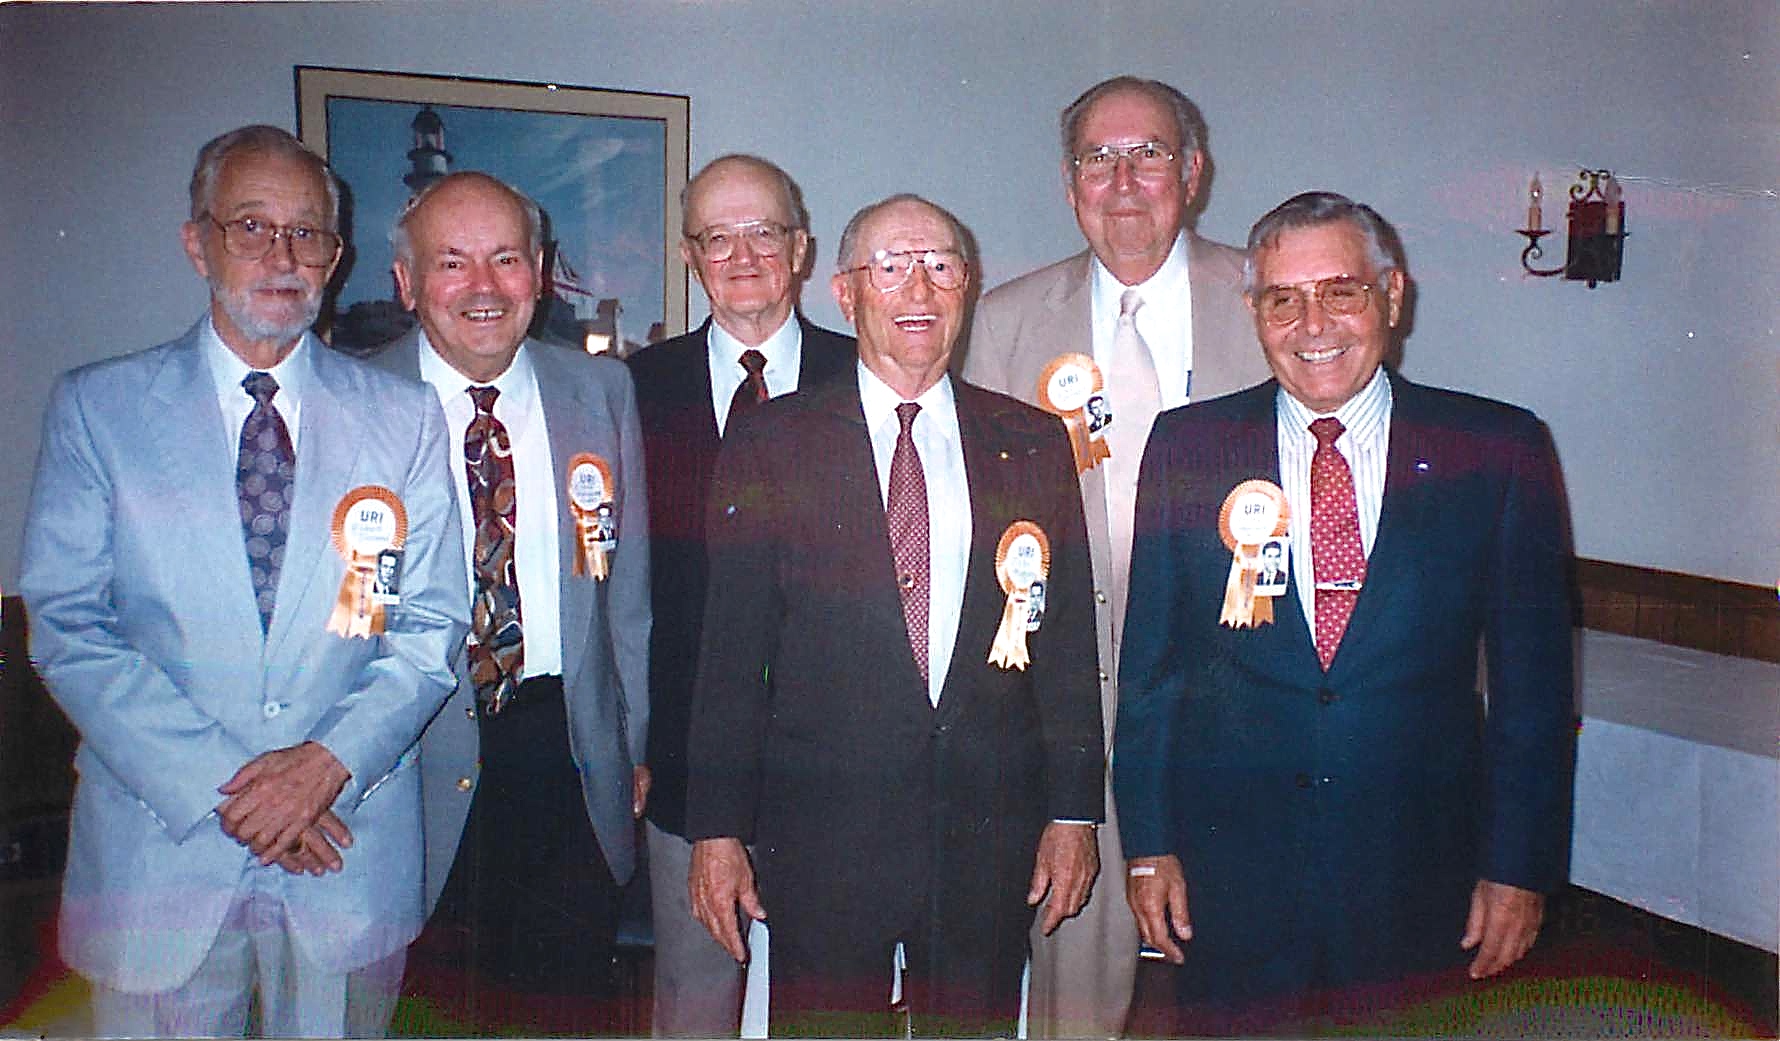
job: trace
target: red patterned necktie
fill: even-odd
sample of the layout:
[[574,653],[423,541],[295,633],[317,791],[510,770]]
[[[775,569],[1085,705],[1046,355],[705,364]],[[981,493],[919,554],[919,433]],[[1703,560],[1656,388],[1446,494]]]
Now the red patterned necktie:
[[764,376],[766,358],[759,350],[749,349],[740,356],[739,361],[747,373],[732,397],[726,419],[730,420],[755,405],[767,400],[769,395]]
[[242,381],[243,388],[255,401],[238,437],[237,486],[240,515],[254,593],[263,631],[268,630],[290,522],[290,504],[294,474],[294,456],[286,425],[272,402],[280,386],[268,372],[252,371]]
[[473,563],[475,589],[467,651],[478,704],[485,715],[497,715],[512,699],[519,683],[524,658],[519,595],[515,559],[516,488],[510,442],[505,427],[492,413],[499,390],[489,385],[467,388],[477,410],[463,437],[467,482],[475,528]]
[[1356,494],[1350,466],[1334,444],[1345,429],[1340,421],[1330,416],[1313,421],[1309,428],[1318,443],[1310,464],[1310,527],[1311,553],[1314,565],[1315,645],[1324,671],[1329,668],[1350,619],[1367,566],[1359,529]]
[[896,407],[900,428],[890,468],[886,509],[889,534],[911,651],[924,681],[929,677],[930,549],[928,505],[923,468],[912,439],[912,425],[921,407],[916,403],[905,402]]

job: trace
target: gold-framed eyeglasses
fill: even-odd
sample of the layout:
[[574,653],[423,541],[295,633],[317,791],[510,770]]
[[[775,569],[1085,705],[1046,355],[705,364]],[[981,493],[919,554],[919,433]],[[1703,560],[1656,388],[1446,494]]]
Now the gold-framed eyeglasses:
[[1159,179],[1172,173],[1178,150],[1164,141],[1146,141],[1127,145],[1104,145],[1072,156],[1072,161],[1077,177],[1088,182],[1102,182],[1112,179],[1120,160],[1127,161],[1134,176],[1146,179]]
[[923,266],[933,287],[940,290],[956,290],[965,284],[969,267],[962,253],[954,250],[884,250],[874,252],[865,264],[843,269],[842,273],[867,272],[870,284],[882,294],[899,290],[908,283],[916,266]]
[[775,221],[760,219],[733,224],[713,225],[686,237],[698,244],[706,259],[714,263],[731,259],[744,241],[754,254],[761,257],[775,256],[783,252],[789,239],[791,229]]
[[1303,283],[1273,285],[1260,290],[1254,297],[1256,311],[1267,324],[1278,326],[1292,325],[1304,317],[1309,301],[1312,296],[1327,314],[1334,316],[1352,316],[1365,311],[1368,306],[1370,295],[1379,286],[1346,274]]
[[224,251],[240,259],[254,261],[264,258],[273,248],[277,240],[282,238],[288,243],[295,263],[307,267],[326,267],[334,261],[342,247],[341,237],[332,232],[306,225],[278,225],[252,216],[224,222],[207,213],[206,217],[222,232]]

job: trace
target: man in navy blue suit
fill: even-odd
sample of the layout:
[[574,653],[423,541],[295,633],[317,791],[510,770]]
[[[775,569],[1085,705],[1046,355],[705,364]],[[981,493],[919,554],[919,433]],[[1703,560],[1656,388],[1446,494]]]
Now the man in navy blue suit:
[[[1158,418],[1140,472],[1114,772],[1132,905],[1144,942],[1180,965],[1181,1028],[1197,1033],[1247,1032],[1327,1015],[1373,1014],[1414,988],[1498,974],[1531,948],[1542,920],[1544,896],[1567,875],[1573,689],[1565,502],[1554,452],[1544,425],[1521,408],[1410,383],[1383,365],[1400,318],[1406,280],[1388,227],[1372,209],[1331,193],[1305,193],[1262,217],[1250,234],[1244,289],[1274,380],[1237,394],[1172,411]],[[1244,555],[1272,536],[1290,536],[1293,582],[1285,594],[1264,599],[1244,592]]]

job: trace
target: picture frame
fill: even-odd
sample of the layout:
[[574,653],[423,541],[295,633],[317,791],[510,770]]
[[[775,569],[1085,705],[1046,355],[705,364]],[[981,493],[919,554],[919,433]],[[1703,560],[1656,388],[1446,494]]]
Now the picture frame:
[[395,292],[389,232],[411,193],[448,172],[480,169],[524,192],[538,203],[544,215],[545,279],[531,334],[551,343],[620,355],[686,330],[688,280],[680,249],[679,200],[689,175],[689,97],[679,95],[451,76],[300,65],[294,67],[298,137],[327,161],[342,185],[342,230],[350,249],[319,326],[335,347],[352,354],[366,354],[409,329],[414,321]]

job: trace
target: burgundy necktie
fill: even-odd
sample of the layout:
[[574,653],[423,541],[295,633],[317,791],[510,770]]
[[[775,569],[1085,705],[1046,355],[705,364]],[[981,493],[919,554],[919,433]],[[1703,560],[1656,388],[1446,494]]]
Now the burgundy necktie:
[[768,399],[769,395],[764,376],[766,358],[759,350],[749,349],[742,354],[739,359],[747,374],[732,397],[726,423],[746,410]]
[[286,425],[272,402],[280,387],[268,372],[252,371],[242,380],[242,387],[256,401],[243,425],[238,441],[237,478],[238,503],[252,583],[263,631],[268,630],[290,522],[290,504],[294,474],[294,456]]
[[519,684],[524,658],[519,595],[515,559],[516,488],[510,442],[505,427],[491,412],[500,390],[491,386],[468,387],[477,410],[464,435],[466,474],[475,530],[472,566],[475,588],[467,649],[477,701],[484,715],[497,715],[511,700]]
[[923,679],[929,676],[930,551],[928,504],[923,469],[912,438],[912,425],[921,407],[916,403],[905,402],[896,407],[900,428],[890,468],[886,509],[889,534],[911,651]]
[[1326,672],[1341,642],[1365,576],[1367,565],[1359,529],[1355,489],[1350,466],[1334,444],[1345,429],[1340,421],[1330,416],[1313,421],[1309,428],[1318,443],[1310,464],[1310,527],[1311,553],[1314,566],[1315,644],[1321,665]]

